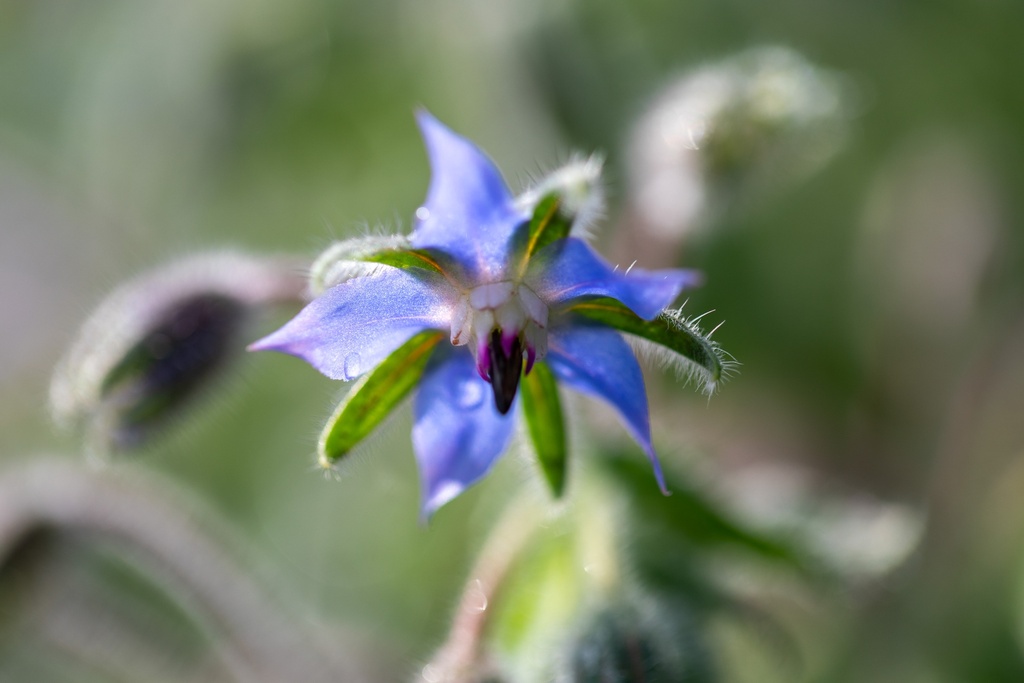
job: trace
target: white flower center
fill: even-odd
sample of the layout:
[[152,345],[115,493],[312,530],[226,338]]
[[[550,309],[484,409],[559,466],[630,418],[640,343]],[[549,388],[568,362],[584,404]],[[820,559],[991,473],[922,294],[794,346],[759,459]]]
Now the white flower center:
[[472,344],[471,349],[477,357],[479,366],[482,353],[485,357],[493,331],[499,332],[506,354],[511,353],[512,343],[516,338],[520,338],[528,356],[528,367],[535,359],[545,357],[547,349],[547,338],[548,306],[525,284],[509,281],[502,281],[478,286],[461,295],[452,318],[451,333],[451,343],[456,346]]

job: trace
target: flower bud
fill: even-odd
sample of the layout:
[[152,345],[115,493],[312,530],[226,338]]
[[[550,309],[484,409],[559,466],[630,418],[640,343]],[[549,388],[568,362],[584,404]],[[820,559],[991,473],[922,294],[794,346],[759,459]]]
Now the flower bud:
[[642,224],[652,234],[664,237],[685,235],[698,226],[714,196],[722,190],[774,182],[808,173],[837,151],[845,132],[849,96],[840,78],[810,63],[793,51],[780,47],[764,47],[695,69],[663,89],[634,127],[628,152],[631,207]]
[[604,217],[606,203],[604,190],[601,180],[603,158],[597,154],[584,158],[577,158],[551,173],[516,199],[517,204],[525,210],[532,210],[540,201],[549,196],[555,196],[559,199],[558,213],[569,223],[572,234],[585,236],[596,222]]
[[300,300],[306,283],[298,263],[283,259],[254,257],[232,252],[219,252],[186,258],[133,279],[114,291],[84,323],[75,341],[55,371],[50,392],[52,415],[60,425],[84,427],[90,438],[90,446],[102,453],[142,446],[151,432],[189,403],[244,347],[243,333],[253,313],[269,305]]
[[664,606],[642,612],[636,605],[622,604],[606,607],[592,615],[580,635],[573,644],[564,680],[573,683],[674,683],[681,681],[704,683],[715,680],[699,634],[691,622],[688,609],[677,609],[670,613]]

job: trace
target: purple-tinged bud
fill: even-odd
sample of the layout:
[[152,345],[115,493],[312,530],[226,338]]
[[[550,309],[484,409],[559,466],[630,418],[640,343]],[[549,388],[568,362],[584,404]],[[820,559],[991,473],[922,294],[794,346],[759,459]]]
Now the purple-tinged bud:
[[73,345],[58,365],[51,384],[50,398],[52,413],[58,424],[85,428],[91,448],[102,453],[141,446],[154,430],[176,415],[245,349],[245,329],[255,313],[275,304],[300,302],[306,287],[303,264],[292,259],[256,257],[233,252],[216,252],[183,259],[135,278],[114,291],[84,323]]

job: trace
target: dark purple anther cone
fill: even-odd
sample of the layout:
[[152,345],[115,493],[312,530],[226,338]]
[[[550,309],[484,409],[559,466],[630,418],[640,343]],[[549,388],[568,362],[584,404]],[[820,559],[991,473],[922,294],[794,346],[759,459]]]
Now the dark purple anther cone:
[[490,367],[490,379],[497,409],[503,415],[508,413],[511,407],[517,391],[523,367],[523,352],[522,343],[517,335],[512,342],[509,355],[505,354],[502,342],[502,333],[498,330],[493,330],[489,345]]

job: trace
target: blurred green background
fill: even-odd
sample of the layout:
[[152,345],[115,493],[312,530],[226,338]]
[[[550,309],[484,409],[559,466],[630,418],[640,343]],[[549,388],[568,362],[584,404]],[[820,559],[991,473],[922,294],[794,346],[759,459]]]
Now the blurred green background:
[[[828,496],[897,505],[925,528],[906,562],[865,584],[825,593],[751,579],[759,602],[792,632],[804,663],[795,669],[767,643],[714,645],[724,680],[1023,681],[1024,378],[1024,5],[1010,0],[913,2],[595,1],[346,0],[0,1],[0,436],[0,465],[9,470],[50,453],[80,460],[76,439],[50,426],[46,394],[50,372],[91,308],[120,281],[174,257],[223,246],[312,257],[332,240],[379,226],[406,231],[429,182],[427,162],[411,113],[421,105],[487,150],[516,189],[579,152],[605,154],[610,217],[596,238],[621,263],[643,255],[642,233],[629,232],[629,151],[635,124],[666,86],[693,69],[766,44],[788,47],[831,74],[844,93],[836,150],[807,173],[789,172],[785,156],[750,163],[755,179],[713,188],[699,228],[662,259],[705,271],[707,285],[692,294],[686,310],[728,322],[714,336],[743,366],[712,400],[651,373],[654,431],[669,468],[691,473],[757,525],[781,517],[803,526]],[[474,551],[508,492],[536,476],[528,458],[506,457],[493,477],[443,510],[427,528],[417,524],[418,488],[405,410],[332,481],[313,472],[315,440],[341,389],[295,359],[269,354],[242,359],[242,372],[175,433],[117,467],[162,473],[228,521],[271,566],[303,615],[352,626],[385,652],[384,680],[414,672],[440,643]],[[53,663],[39,630],[7,627],[0,636],[0,673],[12,680],[94,680]],[[857,536],[838,523],[822,532],[837,545]],[[254,328],[253,339],[285,318]]]

